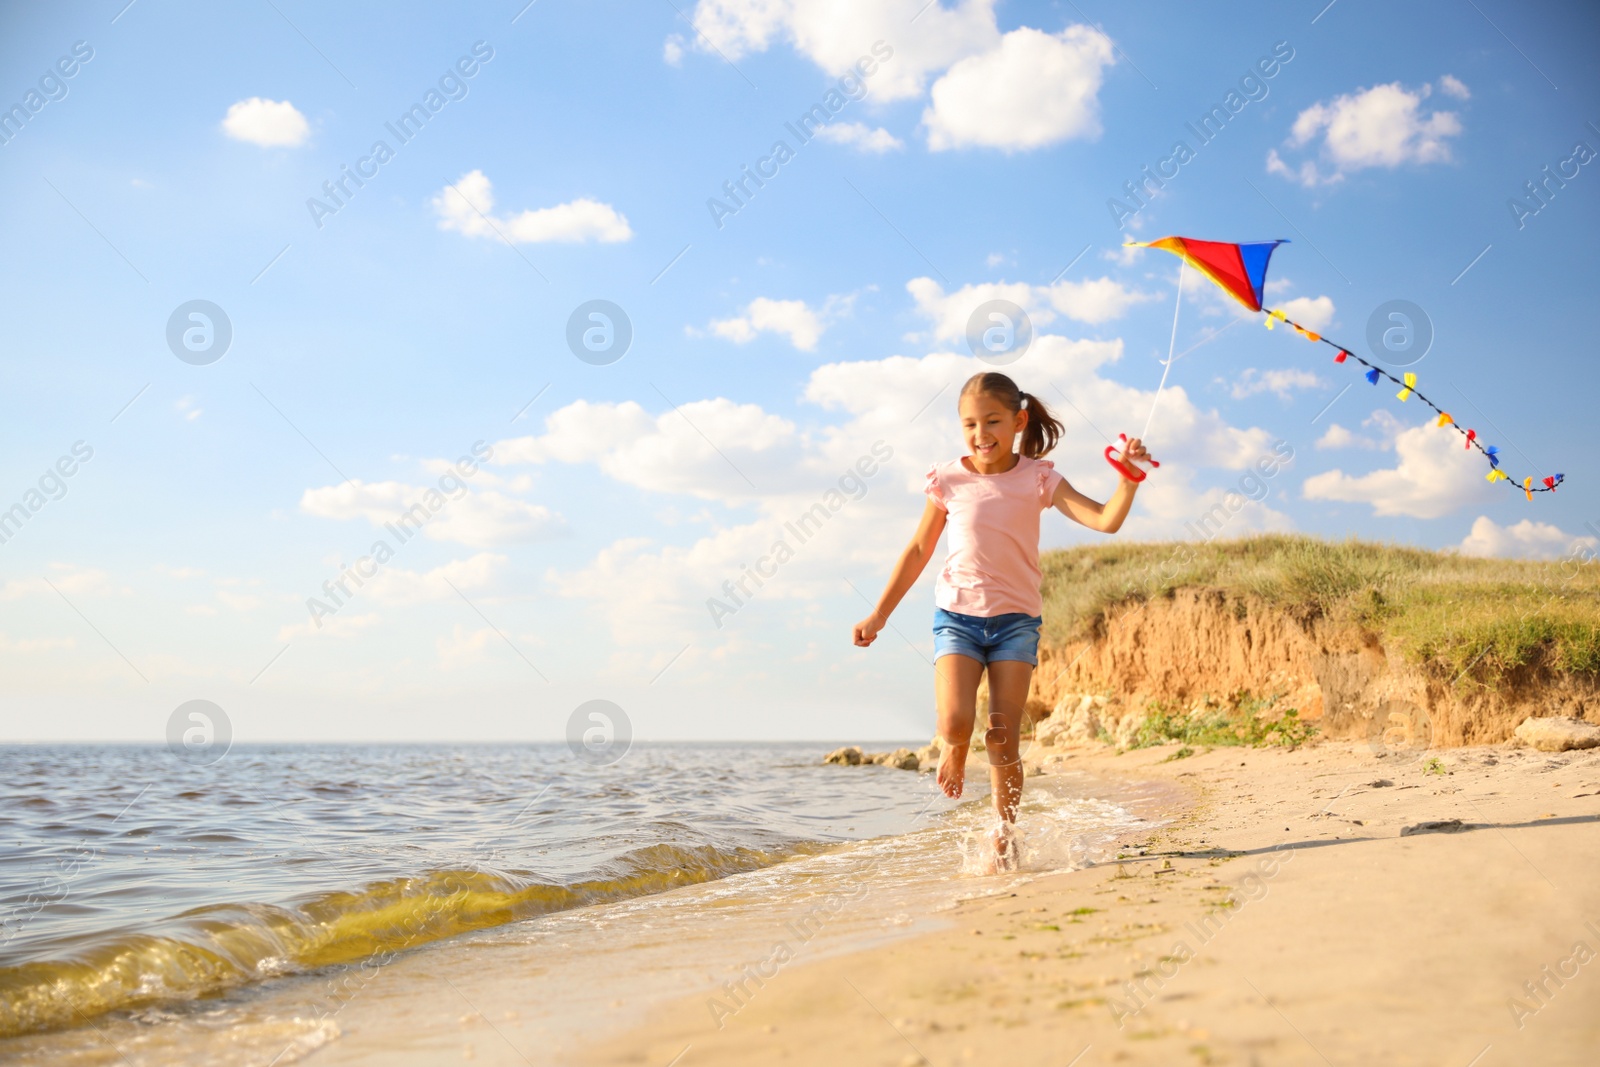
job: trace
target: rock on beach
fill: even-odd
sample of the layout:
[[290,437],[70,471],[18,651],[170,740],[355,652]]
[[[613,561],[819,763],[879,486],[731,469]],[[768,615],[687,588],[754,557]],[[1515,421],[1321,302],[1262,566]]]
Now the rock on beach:
[[1600,726],[1576,718],[1562,716],[1528,717],[1515,730],[1514,737],[1519,741],[1541,751],[1556,752],[1572,749],[1584,749],[1600,746]]

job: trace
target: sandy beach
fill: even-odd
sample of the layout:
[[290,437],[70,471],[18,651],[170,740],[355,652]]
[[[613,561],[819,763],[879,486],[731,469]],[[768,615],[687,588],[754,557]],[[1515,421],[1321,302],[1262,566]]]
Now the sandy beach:
[[[1222,748],[1172,761],[1177,745],[1116,754],[1099,745],[1068,749],[1047,771],[1084,770],[1102,778],[1173,782],[1186,796],[1161,829],[1124,836],[1115,858],[1083,870],[1033,877],[970,878],[968,897],[920,936],[812,962],[797,960],[756,983],[736,1014],[719,1016],[705,992],[656,1009],[642,1026],[589,1045],[575,1061],[592,1065],[892,1064],[1448,1064],[1593,1064],[1600,1040],[1600,848],[1600,752],[1547,753],[1499,745],[1380,758],[1364,745],[1330,741],[1296,750]],[[517,1062],[509,1046],[479,1042],[483,1062]]]

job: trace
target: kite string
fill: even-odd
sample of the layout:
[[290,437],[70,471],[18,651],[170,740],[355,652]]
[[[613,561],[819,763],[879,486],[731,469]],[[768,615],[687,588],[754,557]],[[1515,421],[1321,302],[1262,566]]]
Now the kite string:
[[[1450,419],[1447,425],[1465,439],[1468,445],[1488,457],[1488,450],[1475,434],[1470,434],[1458,424],[1440,407],[1414,386],[1395,376],[1385,369],[1365,359],[1337,342],[1308,329],[1283,315],[1281,311],[1268,311],[1267,323],[1271,323],[1274,318],[1281,320],[1309,338],[1330,346],[1343,355],[1337,359],[1352,358],[1371,372],[1384,378],[1410,392],[1441,417]],[[1506,475],[1503,479],[1510,489],[1527,493],[1538,492],[1553,492],[1561,482],[1537,487],[1519,483]],[[1491,463],[1492,469],[1498,469],[1497,464]]]
[[1140,435],[1141,439],[1147,436],[1174,358],[1175,342],[1181,304],[1182,287],[1186,261],[1180,256],[1180,266],[1171,335],[1169,342],[1169,353],[1163,365],[1163,373],[1143,430]]

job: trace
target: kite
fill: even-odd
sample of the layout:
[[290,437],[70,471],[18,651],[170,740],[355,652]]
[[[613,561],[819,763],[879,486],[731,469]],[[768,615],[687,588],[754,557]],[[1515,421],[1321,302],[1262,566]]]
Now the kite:
[[[1341,345],[1289,319],[1282,310],[1263,307],[1265,275],[1273,252],[1286,239],[1249,243],[1227,243],[1171,236],[1148,242],[1128,242],[1128,247],[1157,248],[1176,254],[1184,265],[1194,268],[1251,311],[1266,314],[1265,324],[1270,330],[1281,321],[1309,340],[1326,344],[1335,349],[1334,362],[1343,364],[1352,359],[1365,368],[1364,378],[1375,386],[1383,378],[1401,387],[1396,397],[1403,403],[1413,396],[1435,412],[1438,427],[1450,427],[1463,437],[1465,449],[1477,448],[1490,465],[1486,478],[1490,483],[1503,482],[1532,501],[1534,492],[1553,492],[1565,479],[1561,473],[1543,477],[1539,486],[1530,475],[1519,482],[1500,468],[1499,447],[1482,444],[1475,429],[1461,427],[1452,416],[1417,389],[1417,374],[1407,371],[1399,378]],[[1131,479],[1141,482],[1146,474],[1112,457],[1114,446],[1106,448],[1106,459]],[[1171,345],[1156,398],[1157,403],[1173,359]],[[1176,337],[1178,309],[1174,308],[1173,341]],[[1182,274],[1180,267],[1180,299]]]

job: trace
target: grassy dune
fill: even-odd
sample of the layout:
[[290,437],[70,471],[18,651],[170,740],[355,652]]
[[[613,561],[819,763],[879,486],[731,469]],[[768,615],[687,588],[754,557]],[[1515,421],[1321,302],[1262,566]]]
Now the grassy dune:
[[1538,665],[1575,673],[1600,673],[1600,564],[1592,552],[1553,562],[1486,560],[1420,549],[1355,541],[1331,542],[1303,536],[1268,535],[1209,543],[1114,543],[1048,552],[1042,557],[1045,634],[1058,642],[1089,636],[1110,607],[1168,596],[1179,587],[1211,587],[1241,601],[1252,596],[1290,612],[1322,617],[1374,631],[1415,661],[1430,661],[1490,684],[1519,665]]

